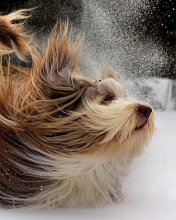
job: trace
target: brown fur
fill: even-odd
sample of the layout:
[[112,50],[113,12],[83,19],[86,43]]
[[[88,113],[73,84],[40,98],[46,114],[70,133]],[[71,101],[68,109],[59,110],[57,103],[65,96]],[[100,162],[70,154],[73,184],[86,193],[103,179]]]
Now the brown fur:
[[5,49],[14,50],[19,58],[22,60],[25,60],[25,58],[23,54],[25,54],[30,51],[30,47],[28,46],[31,40],[31,37],[30,37],[24,33],[23,27],[23,23],[15,24],[11,23],[17,20],[25,19],[30,16],[27,16],[26,14],[27,10],[19,10],[21,11],[12,12],[11,14],[4,16],[0,16],[0,31],[1,29],[0,36],[0,42],[1,46],[5,48]]

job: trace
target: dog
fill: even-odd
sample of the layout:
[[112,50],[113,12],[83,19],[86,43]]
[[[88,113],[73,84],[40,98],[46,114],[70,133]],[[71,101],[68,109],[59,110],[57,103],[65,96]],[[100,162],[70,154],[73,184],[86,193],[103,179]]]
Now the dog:
[[[155,129],[154,122],[154,116],[152,108],[149,104],[132,99],[128,95],[118,73],[110,66],[104,67],[100,79],[80,74],[82,44],[83,40],[80,35],[73,41],[68,29],[68,21],[63,25],[56,24],[49,39],[47,46],[40,48],[35,43],[34,37],[24,31],[27,10],[19,10],[0,17],[1,72],[0,77],[0,206],[4,208],[15,208],[30,207],[39,209],[48,208],[73,207],[96,207],[111,203],[119,202],[123,199],[122,180],[134,158],[141,154],[150,141]],[[10,64],[10,55],[13,51],[21,61],[27,61],[30,53],[32,64],[30,68]]]

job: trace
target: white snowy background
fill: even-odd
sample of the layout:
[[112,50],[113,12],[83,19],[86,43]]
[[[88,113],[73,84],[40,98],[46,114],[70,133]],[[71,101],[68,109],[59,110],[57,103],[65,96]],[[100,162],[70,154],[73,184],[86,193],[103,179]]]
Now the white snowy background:
[[[85,45],[84,54],[87,58],[84,68],[88,72],[95,72],[99,63],[105,61],[113,65],[122,76],[123,81],[129,91],[130,95],[149,102],[155,107],[156,125],[158,129],[151,142],[143,154],[134,161],[129,174],[123,182],[125,199],[121,204],[111,205],[102,208],[94,209],[66,209],[38,211],[0,210],[0,220],[31,220],[35,219],[39,220],[62,219],[84,220],[97,219],[106,220],[117,219],[124,220],[128,219],[153,220],[176,220],[176,124],[175,97],[173,97],[173,86],[175,82],[170,80],[153,77],[149,78],[148,75],[155,75],[155,72],[160,71],[169,65],[168,57],[159,46],[151,41],[140,41],[137,36],[133,36],[132,25],[131,20],[135,20],[135,16],[140,16],[139,9],[148,10],[148,1],[137,0],[133,1],[124,0],[114,1],[106,0],[98,1],[88,0],[90,1],[83,0],[84,5],[83,18],[79,28],[85,33]],[[143,78],[138,78],[139,75],[143,75]],[[114,3],[109,5],[109,2]],[[148,89],[146,94],[146,88]]]

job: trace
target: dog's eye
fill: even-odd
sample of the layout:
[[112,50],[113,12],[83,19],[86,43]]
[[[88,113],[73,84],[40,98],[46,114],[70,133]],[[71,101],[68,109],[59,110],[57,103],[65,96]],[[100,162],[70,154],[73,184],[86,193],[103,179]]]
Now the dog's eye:
[[101,104],[106,105],[110,104],[114,99],[115,97],[112,95],[106,95],[103,99],[101,103]]

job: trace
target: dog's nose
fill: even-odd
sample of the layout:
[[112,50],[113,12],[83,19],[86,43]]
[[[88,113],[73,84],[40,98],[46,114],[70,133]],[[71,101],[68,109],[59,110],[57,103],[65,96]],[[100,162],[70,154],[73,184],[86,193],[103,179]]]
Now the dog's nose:
[[141,105],[137,107],[137,111],[138,115],[142,116],[143,117],[148,118],[150,115],[152,111],[153,110],[149,107],[144,105]]

